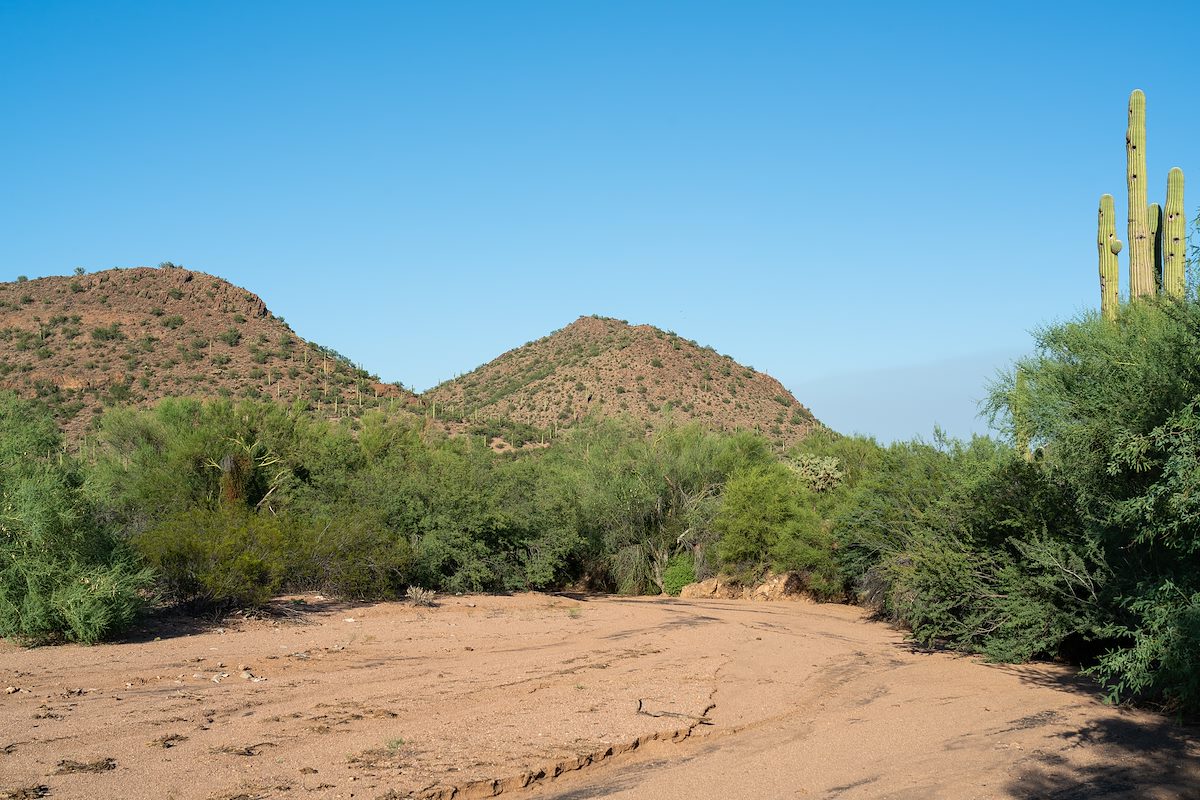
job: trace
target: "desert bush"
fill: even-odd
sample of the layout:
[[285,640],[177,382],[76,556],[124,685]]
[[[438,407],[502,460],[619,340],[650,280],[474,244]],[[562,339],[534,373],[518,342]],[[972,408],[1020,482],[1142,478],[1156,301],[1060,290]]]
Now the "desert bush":
[[696,578],[693,559],[690,553],[679,553],[670,560],[663,573],[663,593],[672,596],[679,596],[683,587],[695,582]]
[[262,604],[281,589],[285,570],[286,533],[276,518],[258,516],[242,510],[190,508],[137,535],[132,543],[146,561],[156,569],[167,598],[197,607],[248,607]]
[[116,341],[123,340],[127,338],[120,328],[120,323],[114,323],[109,326],[94,328],[91,332],[91,338],[95,341],[99,342]]
[[0,394],[0,526],[0,636],[36,644],[61,638],[90,644],[121,629],[133,619],[142,605],[142,592],[151,577],[109,533],[97,523],[79,487],[79,477],[72,462],[54,457],[61,445],[50,418],[31,405],[8,393]]
[[585,543],[585,570],[594,584],[630,594],[662,592],[664,571],[673,556],[686,551],[695,554],[697,574],[705,572],[707,553],[718,537],[712,522],[721,505],[721,492],[730,475],[742,469],[774,460],[766,441],[748,433],[728,435],[707,431],[697,425],[669,426],[648,439],[638,426],[620,421],[586,423],[573,431],[550,456],[552,466],[562,472],[564,484],[571,487],[578,530]]
[[132,544],[157,571],[166,597],[199,609],[258,606],[282,590],[317,590],[337,596],[362,599],[395,597],[409,578],[411,554],[408,544],[375,527],[352,518],[304,520],[285,515],[257,514],[243,507],[191,508],[138,535]]
[[[287,549],[280,556],[275,541],[293,542],[291,527],[279,534],[265,517],[338,521],[352,508],[358,525],[389,542],[404,544],[408,582],[445,592],[546,589],[580,579],[593,586],[630,593],[661,592],[673,557],[689,552],[696,575],[707,575],[718,535],[713,523],[731,474],[776,462],[765,440],[750,434],[719,434],[694,426],[669,426],[648,439],[641,424],[588,420],[559,439],[551,450],[497,457],[477,436],[454,438],[431,434],[415,422],[368,412],[355,426],[323,421],[275,404],[170,400],[148,411],[112,410],[103,418],[87,486],[103,518],[119,526],[163,572],[168,595],[200,604],[254,603],[267,593],[308,581],[331,585],[328,575],[348,553],[330,554],[326,577],[310,577]],[[387,596],[392,584],[354,579],[335,592]],[[813,566],[817,559],[789,540],[792,550],[778,552],[780,562]],[[251,533],[237,550],[238,525]],[[215,530],[205,546],[198,530]]]
[[716,552],[727,571],[748,579],[757,577],[769,568],[779,571],[797,571],[806,575],[809,588],[818,595],[833,596],[840,594],[841,585],[832,552],[832,540],[824,528],[820,517],[807,501],[810,494],[799,477],[784,464],[774,463],[737,473],[725,486],[722,505],[714,520],[714,527],[720,534]]
[[1003,661],[1023,661],[1034,657],[1058,655],[1065,642],[1072,639],[1094,639],[1100,632],[1097,598],[1106,573],[1102,559],[1082,539],[1069,488],[1004,445],[979,438],[967,446],[955,445],[947,455],[952,468],[942,496],[924,509],[920,518],[887,546],[882,558],[872,569],[874,579],[888,593],[880,605],[924,644],[941,643]]
[[994,387],[992,407],[1015,431],[1019,423],[1041,453],[1043,466],[1071,488],[1087,546],[1097,551],[1111,573],[1099,593],[1106,621],[1107,648],[1093,671],[1109,686],[1114,698],[1147,697],[1184,711],[1200,710],[1200,573],[1197,568],[1200,551],[1200,392],[1200,306],[1195,301],[1153,298],[1125,305],[1112,323],[1091,314],[1038,332],[1036,353],[1017,364],[1024,379],[1019,399],[1014,376]]

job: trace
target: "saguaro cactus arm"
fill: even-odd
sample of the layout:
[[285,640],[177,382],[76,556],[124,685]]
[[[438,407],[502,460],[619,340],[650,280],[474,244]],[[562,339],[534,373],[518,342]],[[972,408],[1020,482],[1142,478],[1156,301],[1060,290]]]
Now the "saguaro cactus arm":
[[1138,297],[1156,293],[1148,222],[1147,193],[1145,182],[1145,97],[1140,89],[1132,91],[1129,101],[1127,137],[1128,231],[1131,297]]
[[1113,195],[1105,194],[1100,199],[1098,219],[1098,237],[1097,241],[1099,260],[1099,272],[1101,295],[1101,308],[1104,319],[1114,319],[1118,308],[1119,264],[1118,254],[1122,248],[1122,243],[1116,236],[1114,202]]
[[1163,292],[1176,297],[1183,297],[1186,289],[1186,221],[1184,206],[1184,173],[1179,167],[1171,168],[1168,176],[1167,195],[1164,213],[1162,241],[1163,261]]
[[1151,203],[1147,209],[1147,224],[1149,234],[1155,286],[1161,288],[1163,275],[1163,250],[1162,246],[1163,224],[1163,209],[1158,203]]

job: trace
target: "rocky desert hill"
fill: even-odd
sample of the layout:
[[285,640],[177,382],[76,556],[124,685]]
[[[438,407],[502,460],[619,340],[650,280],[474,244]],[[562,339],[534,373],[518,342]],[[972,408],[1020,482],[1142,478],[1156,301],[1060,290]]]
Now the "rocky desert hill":
[[148,406],[170,395],[301,401],[322,416],[351,416],[381,404],[399,412],[421,409],[450,434],[487,434],[498,449],[546,438],[541,432],[568,426],[587,415],[628,416],[652,426],[669,415],[677,421],[695,420],[724,430],[757,430],[782,446],[794,443],[818,422],[778,381],[673,333],[607,318],[583,317],[561,330],[510,352],[419,397],[394,384],[385,384],[332,350],[302,339],[255,294],[212,275],[166,264],[0,283],[0,387],[46,402],[71,440],[80,441],[106,407],[122,405]]
[[819,422],[776,380],[711,349],[648,325],[632,326],[623,321],[599,317],[582,317],[565,328],[506,353],[471,372],[429,390],[422,399],[439,406],[438,416],[458,415],[478,419],[507,419],[541,428],[569,425],[589,414],[612,416],[624,414],[651,424],[669,412],[676,421],[694,420],[725,430],[746,429],[758,431],[784,447],[800,439]]
[[396,386],[383,384],[333,351],[301,339],[255,295],[214,276],[173,266],[156,268],[113,269],[89,274],[0,283],[0,386],[43,399],[53,410],[70,438],[79,438],[105,406],[120,404],[148,405],[166,396],[272,398],[287,402],[304,399],[321,413],[343,415],[380,402],[409,404],[414,396]]

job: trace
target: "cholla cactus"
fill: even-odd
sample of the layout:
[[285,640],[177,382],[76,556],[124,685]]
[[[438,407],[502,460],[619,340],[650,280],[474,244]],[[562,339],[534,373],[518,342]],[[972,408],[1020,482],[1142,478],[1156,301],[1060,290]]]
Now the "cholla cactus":
[[812,492],[819,493],[829,491],[837,487],[845,477],[840,460],[835,457],[802,453],[787,461],[787,465]]
[[436,594],[434,591],[413,585],[408,587],[406,594],[407,598],[412,601],[414,605],[425,607],[433,607]]

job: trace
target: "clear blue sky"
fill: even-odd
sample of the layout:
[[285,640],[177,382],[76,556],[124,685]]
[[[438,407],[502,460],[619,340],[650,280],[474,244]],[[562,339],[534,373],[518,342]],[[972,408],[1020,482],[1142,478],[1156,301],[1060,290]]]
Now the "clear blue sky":
[[302,335],[335,348],[387,379],[423,389],[592,312],[670,328],[778,377],[833,427],[891,438],[930,432],[935,422],[960,435],[982,428],[973,407],[996,368],[1030,347],[1030,329],[1096,305],[1095,213],[1100,193],[1114,193],[1123,220],[1125,106],[1132,87],[1147,91],[1150,186],[1161,195],[1169,166],[1181,165],[1191,178],[1190,213],[1200,206],[1200,62],[1195,55],[1196,4],[1039,3],[479,2],[475,3],[81,2],[6,0],[0,4],[0,279],[173,261],[227,278],[258,293]]

